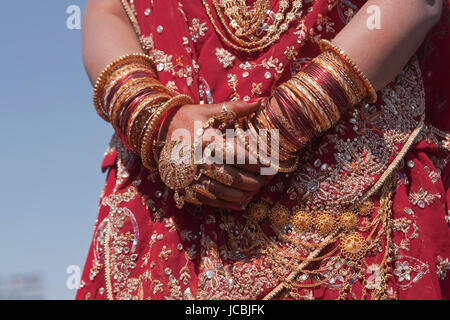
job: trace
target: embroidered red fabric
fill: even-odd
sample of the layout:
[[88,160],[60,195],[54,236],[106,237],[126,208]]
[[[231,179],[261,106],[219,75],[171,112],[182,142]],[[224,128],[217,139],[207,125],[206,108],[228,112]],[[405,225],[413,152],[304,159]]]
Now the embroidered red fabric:
[[[450,237],[448,208],[450,175],[450,142],[443,133],[449,131],[450,93],[448,81],[450,74],[450,10],[447,2],[440,24],[433,29],[418,53],[400,76],[379,94],[379,101],[344,117],[337,127],[310,147],[298,171],[288,176],[280,175],[254,198],[293,208],[297,204],[308,210],[342,211],[368,193],[376,205],[380,199],[374,188],[389,169],[396,172],[397,184],[393,194],[392,238],[395,250],[387,298],[410,299],[449,299]],[[127,151],[114,137],[102,163],[102,170],[107,172],[107,179],[101,199],[93,240],[87,258],[77,299],[262,299],[272,292],[280,283],[262,252],[237,253],[230,248],[227,228],[239,230],[245,223],[245,213],[232,213],[226,217],[208,208],[200,209],[189,205],[181,210],[176,209],[172,194],[155,174],[142,167],[139,157]],[[201,1],[180,0],[150,1],[134,0],[134,4],[123,2],[145,50],[156,60],[161,82],[192,98],[197,102],[218,102],[240,99],[246,100],[268,95],[273,87],[288,78],[319,53],[318,41],[322,38],[332,39],[365,1],[316,0],[303,4],[303,13],[275,44],[256,54],[248,55],[229,48],[216,33]],[[338,274],[318,288],[302,288],[288,298],[313,299],[336,299],[345,281],[352,281],[355,292],[361,292],[362,284],[347,274]],[[366,260],[367,286],[377,286],[377,254]],[[270,235],[274,235],[269,223],[262,223],[261,228]],[[420,121],[424,106],[426,111],[425,124]]]

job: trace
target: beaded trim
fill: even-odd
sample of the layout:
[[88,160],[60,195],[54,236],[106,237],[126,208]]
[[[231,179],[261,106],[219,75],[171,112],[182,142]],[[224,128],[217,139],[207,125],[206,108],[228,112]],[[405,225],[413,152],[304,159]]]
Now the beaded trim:
[[137,15],[133,4],[133,7],[129,4],[127,0],[121,0],[121,3],[127,15],[139,41],[141,46],[142,50],[147,51],[143,42],[142,33],[139,24],[137,20]]

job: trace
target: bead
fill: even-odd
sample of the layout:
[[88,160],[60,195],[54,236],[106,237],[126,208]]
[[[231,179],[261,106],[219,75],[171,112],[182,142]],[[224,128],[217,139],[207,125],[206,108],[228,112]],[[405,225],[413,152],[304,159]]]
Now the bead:
[[156,31],[161,34],[162,33],[164,28],[160,25],[158,27],[157,25]]
[[409,160],[407,163],[407,165],[409,168],[413,168],[415,165],[413,160]]
[[270,72],[266,72],[264,75],[265,79],[270,79],[272,75],[271,74]]
[[419,200],[417,203],[417,205],[420,207],[418,208],[424,209],[425,208],[425,204],[423,200]]
[[147,16],[149,16],[151,12],[151,10],[152,9],[148,8],[144,11],[144,15]]
[[206,275],[208,279],[212,279],[214,277],[215,273],[211,270],[207,270],[206,273]]
[[322,160],[318,159],[314,161],[314,166],[316,167],[320,167],[321,165],[321,161]]
[[249,75],[249,73],[248,72],[244,72],[242,75],[243,78],[247,78]]

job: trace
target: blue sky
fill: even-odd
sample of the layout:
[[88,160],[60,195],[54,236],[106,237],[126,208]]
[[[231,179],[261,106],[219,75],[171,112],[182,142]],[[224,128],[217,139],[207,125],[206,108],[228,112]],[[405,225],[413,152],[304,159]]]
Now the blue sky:
[[61,299],[72,299],[76,292],[66,288],[66,269],[70,264],[83,267],[89,246],[97,213],[98,201],[105,179],[100,170],[101,160],[113,130],[96,115],[92,102],[92,89],[84,70],[81,58],[81,30],[69,30],[66,26],[68,5],[77,5],[83,10],[86,1],[42,0],[38,1],[8,1],[2,4],[0,19],[1,48],[0,101],[0,136],[3,142],[0,160],[0,251],[0,280],[16,274],[35,272],[43,274],[46,298]]

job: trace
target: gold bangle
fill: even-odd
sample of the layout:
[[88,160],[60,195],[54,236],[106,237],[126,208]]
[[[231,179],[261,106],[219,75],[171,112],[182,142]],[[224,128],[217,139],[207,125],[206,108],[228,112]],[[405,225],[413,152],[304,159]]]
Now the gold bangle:
[[139,106],[135,112],[131,117],[128,125],[127,126],[127,138],[130,145],[136,153],[139,153],[139,137],[143,129],[147,119],[151,117],[156,110],[158,109],[158,105],[170,99],[171,97],[167,95],[161,94],[157,94],[159,95],[152,96],[142,102],[141,106]]
[[[292,82],[293,88],[299,95],[303,94],[305,97],[308,93],[309,98],[309,102],[314,101],[317,103],[309,103],[315,107],[309,109],[315,116],[318,124],[320,128],[320,132],[324,131],[330,127],[332,122],[332,117],[327,113],[328,107],[327,102],[323,95],[319,94],[321,93],[320,89],[321,89],[320,85],[315,86],[308,82],[308,75],[302,72],[293,77]],[[338,109],[337,108],[333,102],[334,109]]]
[[102,109],[101,97],[103,96],[105,85],[108,80],[113,72],[120,68],[128,65],[134,62],[139,62],[149,66],[153,73],[157,74],[156,71],[155,64],[152,58],[145,54],[141,53],[134,53],[130,54],[123,55],[106,66],[100,74],[97,79],[95,84],[94,89],[93,99],[96,110],[100,117],[109,123],[108,115],[103,112]]
[[315,132],[320,132],[321,128],[320,122],[321,120],[320,116],[314,111],[320,109],[320,101],[314,98],[308,89],[298,84],[301,82],[298,79],[294,82],[287,82],[280,86],[285,92],[289,93],[292,98],[295,94],[302,99],[303,103],[298,105],[298,107],[304,106],[300,109],[309,120],[313,126]]
[[[282,136],[280,136],[280,144],[284,144],[283,145],[289,153],[294,154],[298,151],[296,147],[286,138]],[[261,115],[258,119],[266,123],[266,126],[269,126],[270,129],[276,129],[269,116],[265,108],[261,108]],[[297,134],[297,133],[294,129],[294,133]],[[294,101],[297,101],[296,97]],[[269,129],[268,132],[270,131]]]
[[[268,156],[271,156],[272,152],[272,138],[270,133],[271,132],[266,130],[267,134],[266,133],[267,139],[265,144],[263,144],[263,139],[258,139],[259,131],[257,126],[256,126],[252,123],[252,119],[251,118],[248,122],[250,132],[255,132],[256,138],[253,138],[260,142],[259,149],[261,151],[261,147],[265,147]],[[287,161],[295,157],[295,155],[290,152],[286,149],[285,139],[282,136],[278,138],[279,157],[281,161]],[[288,131],[290,128],[287,127]]]
[[348,100],[352,106],[357,104],[362,98],[360,95],[355,83],[343,72],[339,72],[339,67],[334,62],[330,61],[328,57],[324,54],[322,54],[315,58],[315,62],[330,74],[338,83],[344,92]]
[[145,130],[144,135],[141,146],[141,152],[140,152],[143,165],[150,169],[155,169],[156,165],[152,160],[150,151],[151,139],[153,138],[154,132],[159,123],[165,115],[172,109],[179,106],[193,103],[193,99],[186,95],[179,95],[172,98],[163,104],[155,113],[148,124],[148,126]]
[[320,48],[323,52],[330,49],[334,51],[338,54],[345,59],[345,61],[353,70],[359,77],[363,82],[367,90],[368,102],[373,103],[377,102],[377,95],[375,90],[372,84],[360,69],[344,51],[328,40],[322,39],[320,42]]
[[367,89],[364,84],[359,77],[355,72],[338,54],[333,51],[328,50],[322,54],[322,58],[328,63],[329,67],[345,79],[350,86],[357,100],[353,105],[356,105],[367,97]]
[[149,152],[150,149],[152,132],[149,129],[152,124],[155,117],[159,117],[162,111],[162,108],[169,99],[168,100],[161,102],[154,113],[150,115],[144,124],[143,128],[139,135],[140,137],[138,143],[139,149],[139,153],[141,157],[142,164],[147,168],[151,170],[155,170],[156,166],[151,163]]
[[320,114],[325,122],[326,127],[321,129],[328,130],[334,124],[339,120],[340,116],[339,108],[338,107],[328,94],[320,85],[320,84],[307,74],[302,72],[302,81],[309,91],[312,92],[315,97],[320,101],[322,106],[322,110],[316,110],[319,112],[324,114]]
[[129,84],[125,84],[123,89],[121,88],[123,91],[117,93],[117,97],[115,97],[114,102],[112,102],[109,110],[109,114],[110,122],[116,130],[118,129],[114,127],[117,123],[118,119],[120,119],[124,110],[125,110],[124,105],[127,100],[131,97],[133,93],[136,93],[147,88],[150,89],[151,87],[151,82],[145,79],[133,79]]

